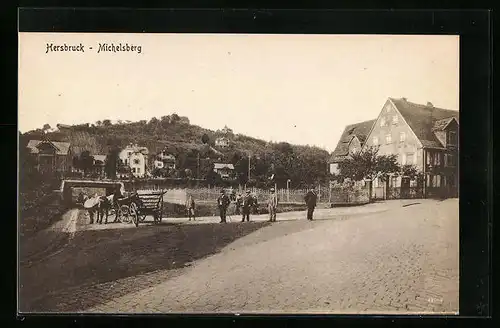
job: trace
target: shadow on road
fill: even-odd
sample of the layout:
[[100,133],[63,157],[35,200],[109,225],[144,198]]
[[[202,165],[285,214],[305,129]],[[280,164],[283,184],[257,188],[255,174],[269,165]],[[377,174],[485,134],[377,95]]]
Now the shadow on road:
[[69,245],[63,248],[57,253],[41,261],[24,263],[20,269],[20,280],[21,286],[20,295],[21,311],[31,312],[36,311],[55,311],[56,300],[53,296],[66,289],[78,286],[98,284],[159,270],[167,270],[185,267],[186,263],[191,262],[215,253],[230,243],[267,225],[266,221],[253,223],[207,224],[199,224],[181,225],[169,223],[163,223],[156,225],[141,225],[137,228],[77,231]]

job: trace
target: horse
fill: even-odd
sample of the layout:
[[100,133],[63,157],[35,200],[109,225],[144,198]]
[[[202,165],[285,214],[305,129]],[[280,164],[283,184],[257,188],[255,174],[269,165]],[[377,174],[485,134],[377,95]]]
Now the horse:
[[105,224],[107,224],[108,217],[109,213],[109,209],[111,208],[113,203],[110,199],[111,196],[105,197],[107,196],[100,196],[96,194],[92,197],[87,196],[89,195],[84,194],[81,198],[84,205],[87,200],[91,199],[95,199],[93,207],[88,207],[86,208],[88,212],[90,219],[90,224],[94,224],[94,215],[96,215],[96,223],[102,224],[102,220],[105,216]]

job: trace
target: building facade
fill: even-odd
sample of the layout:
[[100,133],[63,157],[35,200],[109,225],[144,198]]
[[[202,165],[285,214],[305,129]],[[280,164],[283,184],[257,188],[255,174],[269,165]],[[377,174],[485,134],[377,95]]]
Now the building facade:
[[30,155],[34,157],[35,161],[36,170],[41,173],[66,173],[71,171],[72,167],[72,153],[71,144],[67,142],[56,142],[45,139],[43,140],[30,140],[27,145]]
[[[441,196],[458,197],[458,157],[459,145],[458,141],[459,129],[459,111],[437,108],[431,102],[425,105],[410,102],[405,98],[388,98],[376,120],[359,123],[366,125],[372,123],[363,143],[362,148],[374,146],[378,147],[380,155],[396,154],[400,165],[413,165],[424,179],[410,179],[399,174],[392,176],[385,186],[378,178],[373,183],[373,192],[377,193],[380,188],[392,188],[400,193],[393,198],[404,196],[401,193],[412,188],[421,192],[423,197]],[[356,147],[355,138],[348,134],[348,138],[341,139],[333,154],[348,153],[350,147]],[[334,161],[333,155],[330,166]]]
[[219,137],[215,139],[215,146],[217,147],[224,148],[229,147],[230,143],[229,139],[226,137]]
[[143,177],[147,174],[148,159],[147,161],[149,150],[145,147],[141,147],[135,144],[130,144],[119,152],[119,158],[122,165],[129,166],[131,174],[136,177]]
[[232,164],[219,163],[215,163],[213,171],[220,175],[222,179],[233,179],[234,177],[234,165]]
[[376,120],[372,120],[349,125],[346,127],[336,147],[331,156],[328,164],[330,173],[335,175],[339,175],[339,164],[346,159],[349,158],[351,153],[360,151],[365,144],[366,138],[375,121]]

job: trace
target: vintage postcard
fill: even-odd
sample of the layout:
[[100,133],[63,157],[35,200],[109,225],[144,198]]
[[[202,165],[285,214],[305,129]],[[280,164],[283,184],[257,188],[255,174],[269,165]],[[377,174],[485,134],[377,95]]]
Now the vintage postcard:
[[72,33],[19,33],[19,312],[26,313],[190,313],[459,314],[459,148],[459,37],[440,35],[154,34]]

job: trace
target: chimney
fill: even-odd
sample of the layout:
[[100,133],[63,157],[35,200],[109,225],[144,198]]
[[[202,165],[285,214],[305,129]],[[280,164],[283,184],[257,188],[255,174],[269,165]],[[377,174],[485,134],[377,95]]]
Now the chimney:
[[427,103],[427,107],[434,107],[432,103],[428,101]]

